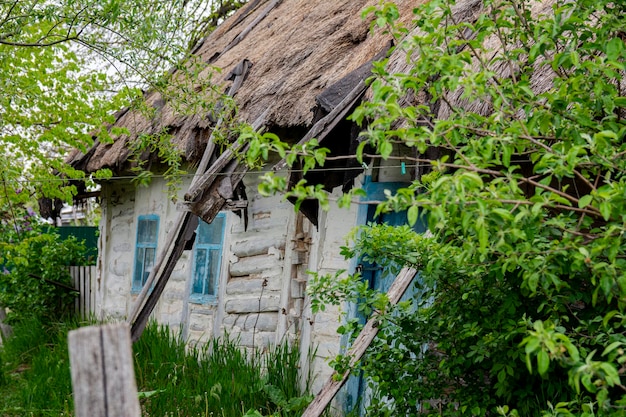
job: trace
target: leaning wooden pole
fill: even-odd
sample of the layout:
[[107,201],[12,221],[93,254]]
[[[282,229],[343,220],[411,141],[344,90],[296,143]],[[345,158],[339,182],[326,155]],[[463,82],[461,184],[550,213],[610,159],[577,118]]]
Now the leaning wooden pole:
[[[146,326],[149,318],[161,295],[171,275],[176,263],[180,258],[187,242],[191,240],[198,223],[197,216],[188,211],[184,211],[179,214],[166,239],[166,245],[157,258],[154,266],[135,303],[127,321],[131,327],[131,337],[133,342],[138,340]],[[247,60],[243,60],[232,72],[234,78],[233,83],[227,95],[233,97],[241,85],[252,64]],[[196,172],[203,175],[207,170],[215,147],[214,142],[214,135],[212,132],[202,158],[197,168]],[[221,117],[213,131],[214,133],[226,121],[226,117]],[[190,188],[194,188],[200,177],[195,177]],[[212,219],[203,219],[210,222]]]
[[[350,359],[348,370],[341,375],[336,372],[332,375],[319,393],[303,413],[301,417],[318,417],[321,415],[340,389],[345,383],[350,375],[350,371],[361,358],[378,333],[378,321],[377,316],[375,313],[369,320],[364,327],[353,343],[347,354]],[[400,272],[395,279],[387,294],[389,299],[390,304],[394,305],[398,303],[417,273],[417,269],[405,267]]]

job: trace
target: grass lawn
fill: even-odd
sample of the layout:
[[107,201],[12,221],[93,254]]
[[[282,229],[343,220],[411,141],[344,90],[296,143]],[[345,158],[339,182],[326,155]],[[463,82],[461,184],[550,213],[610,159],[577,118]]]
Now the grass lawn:
[[[195,416],[240,417],[253,409],[263,415],[294,416],[299,415],[312,398],[300,389],[299,351],[297,346],[282,345],[271,349],[263,355],[257,353],[250,355],[241,350],[233,340],[214,340],[203,346],[191,348],[166,328],[151,323],[140,340],[133,345],[137,383],[143,416],[191,417]],[[14,335],[0,349],[0,417],[27,416],[73,416],[73,406],[67,342],[67,332],[87,323],[70,322],[45,324],[35,318],[14,326]]]

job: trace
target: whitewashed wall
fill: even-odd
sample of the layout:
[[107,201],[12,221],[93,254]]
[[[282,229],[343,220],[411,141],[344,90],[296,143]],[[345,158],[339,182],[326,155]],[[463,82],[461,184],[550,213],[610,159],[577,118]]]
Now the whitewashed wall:
[[[340,191],[336,190],[331,196],[331,205],[329,211],[320,213],[319,226],[313,235],[313,243],[310,256],[309,269],[319,273],[333,275],[340,270],[351,270],[351,262],[344,259],[340,252],[340,247],[346,245],[346,237],[356,224],[358,206],[354,203],[349,209],[337,207],[335,201],[340,195]],[[312,373],[314,377],[313,391],[318,392],[331,376],[332,370],[327,362],[340,352],[340,337],[336,331],[342,320],[341,313],[344,307],[327,306],[325,311],[316,314],[312,314],[308,300],[305,304],[302,337],[303,346],[316,347],[316,355],[310,363]],[[303,363],[302,368],[308,365]]]
[[[189,301],[193,251],[185,251],[177,265],[153,314],[158,321],[178,330],[192,343],[202,342],[226,332],[240,340],[241,345],[249,348],[260,347],[290,339],[300,338],[302,350],[305,354],[312,348],[318,348],[310,370],[315,377],[314,387],[317,391],[331,374],[328,359],[338,353],[340,339],[336,332],[339,322],[338,311],[331,309],[321,314],[312,315],[305,294],[308,269],[330,274],[349,265],[339,254],[345,236],[355,224],[356,206],[347,211],[333,206],[329,212],[321,214],[319,228],[314,227],[279,196],[266,198],[256,193],[258,176],[250,173],[244,181],[249,199],[248,226],[244,231],[244,220],[234,213],[227,213],[222,269],[218,291],[218,304],[200,304]],[[124,319],[129,314],[136,296],[131,294],[137,218],[141,215],[155,214],[159,216],[159,237],[157,251],[165,245],[165,239],[178,213],[175,204],[168,200],[165,181],[156,177],[148,187],[135,188],[131,183],[115,182],[103,184],[102,201],[103,212],[100,237],[99,277],[97,283],[97,314],[102,318]],[[188,184],[183,184],[182,190],[186,190]]]

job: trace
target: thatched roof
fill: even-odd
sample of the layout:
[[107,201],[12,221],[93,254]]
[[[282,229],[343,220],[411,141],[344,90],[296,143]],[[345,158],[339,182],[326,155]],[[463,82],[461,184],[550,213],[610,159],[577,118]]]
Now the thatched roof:
[[[230,82],[222,79],[246,58],[253,65],[235,96],[241,120],[252,123],[264,114],[264,126],[290,135],[289,131],[298,132],[290,139],[297,140],[300,132],[306,132],[314,120],[316,107],[324,113],[328,111],[329,103],[321,99],[326,89],[370,61],[386,47],[391,38],[382,32],[370,33],[370,19],[364,20],[360,14],[365,7],[378,4],[378,0],[283,0],[252,0],[224,22],[196,48],[195,55],[207,64],[204,76],[217,67],[223,71],[217,80],[227,87]],[[85,154],[75,151],[70,157],[71,164],[89,173],[102,168],[109,168],[118,173],[128,170],[129,144],[137,135],[167,131],[174,135],[174,141],[184,154],[185,159],[193,162],[202,156],[212,125],[209,114],[196,113],[189,115],[180,114],[158,92],[148,92],[146,102],[157,110],[155,117],[149,120],[136,111],[121,112],[115,125],[127,128],[132,134],[119,137],[111,144],[97,144]],[[396,2],[403,16],[410,19],[415,1],[401,0]],[[341,95],[341,88],[335,88],[337,94]],[[202,90],[202,85],[197,85],[195,90]],[[360,77],[368,76],[366,70]]]
[[[468,112],[484,115],[491,114],[494,110],[490,102],[482,100],[470,101],[462,96],[464,91],[461,89],[447,93],[447,103],[441,102],[437,104],[438,110],[435,114],[438,119],[448,119],[454,108],[461,108]],[[483,43],[484,49],[481,58],[500,79],[510,78],[516,72],[520,70],[519,65],[511,66],[510,60],[498,59],[502,53],[502,45],[497,36],[491,35]],[[451,23],[475,22],[480,15],[489,12],[482,0],[459,0],[452,8]],[[537,95],[546,92],[553,86],[554,73],[550,66],[543,65],[543,59],[537,59],[530,80],[530,87]],[[420,58],[414,53],[411,60],[406,59],[407,55],[406,50],[399,48],[389,57],[387,69],[390,73],[410,73],[413,60]],[[552,15],[556,0],[538,0],[530,2],[527,6],[532,16]],[[407,104],[413,101],[424,102],[423,97],[405,97],[401,99],[401,104]],[[410,36],[418,36],[423,32],[417,27],[411,31]],[[479,70],[479,60],[474,56],[472,68]],[[469,31],[463,35],[470,38],[475,35]]]
[[[242,82],[234,97],[239,109],[239,119],[252,124],[258,122],[269,130],[277,132],[282,139],[297,142],[313,137],[325,138],[324,146],[330,148],[333,155],[352,155],[358,131],[350,122],[342,121],[363,96],[365,88],[362,82],[370,73],[370,62],[387,52],[391,36],[381,31],[370,32],[371,17],[363,19],[361,15],[363,8],[378,4],[378,0],[251,0],[248,4],[224,22],[196,48],[195,55],[208,66],[202,75],[207,76],[214,66],[223,70],[219,80],[224,87]],[[129,170],[129,146],[138,134],[168,131],[188,162],[197,162],[204,152],[214,123],[210,111],[181,114],[158,92],[148,92],[146,102],[156,110],[156,115],[149,120],[133,110],[120,113],[115,126],[126,127],[132,134],[119,137],[111,144],[96,144],[85,156],[77,152],[71,156],[71,163],[77,168],[89,172],[108,167],[118,174]],[[448,118],[455,107],[485,115],[494,111],[489,99],[467,100],[460,89],[448,93],[447,102],[431,103],[420,91],[403,98],[405,104],[429,103],[439,119]],[[307,174],[308,182],[324,184],[328,190],[338,185],[350,187],[360,167],[351,165],[355,161],[345,160],[341,162],[328,161],[327,167],[342,168],[332,172]],[[496,58],[503,48],[495,35],[484,40],[484,59],[499,78],[506,79],[521,69]],[[474,22],[485,9],[483,0],[457,0],[451,18],[455,23]],[[554,72],[538,58],[530,78],[530,87],[539,95],[553,87]],[[399,47],[389,56],[388,73],[407,73],[418,56],[414,54],[408,60],[406,51]],[[416,1],[396,0],[402,23],[409,27]],[[533,15],[551,14],[555,0],[538,0],[528,4]],[[428,149],[426,157],[430,159],[438,158],[438,148]],[[243,171],[232,166],[227,171],[222,164],[217,170],[226,173]],[[215,191],[214,195],[229,199],[231,194]],[[235,178],[226,189],[234,189],[240,180]],[[199,199],[202,190],[197,189],[190,201]],[[240,71],[248,63],[252,64],[247,73]],[[196,81],[195,91],[203,91],[202,85]],[[355,100],[347,100],[356,92],[362,91]],[[421,29],[416,27],[410,35],[419,35]],[[334,119],[327,123],[321,123],[334,114]],[[339,114],[335,111],[343,106],[345,111]],[[213,181],[212,176],[206,183],[207,188]],[[316,213],[316,207],[310,207],[310,213]],[[291,180],[299,179],[296,172]],[[415,171],[416,177],[424,172]]]

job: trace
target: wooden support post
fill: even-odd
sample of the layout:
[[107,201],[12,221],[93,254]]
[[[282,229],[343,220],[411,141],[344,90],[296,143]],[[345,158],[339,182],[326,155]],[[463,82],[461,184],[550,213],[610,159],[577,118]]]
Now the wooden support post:
[[[178,221],[178,225],[173,231],[175,232],[169,245],[165,252],[161,253],[161,259],[158,263],[160,267],[163,266],[158,272],[158,278],[147,281],[140,295],[144,294],[143,302],[137,310],[131,325],[131,336],[133,342],[137,341],[141,335],[147,324],[150,316],[164,290],[167,283],[171,275],[187,244],[192,238],[198,224],[198,218],[190,213],[184,212],[179,215]],[[140,305],[138,300],[136,305]]]
[[2,345],[3,341],[10,337],[12,334],[12,327],[5,323],[4,322],[6,318],[6,312],[4,307],[0,306],[0,345]]
[[[166,244],[157,257],[155,264],[134,305],[128,320],[131,327],[131,335],[133,343],[139,339],[148,321],[149,317],[157,303],[170,277],[172,272],[186,245],[191,239],[198,222],[196,215],[186,211],[179,214],[173,227],[169,232],[166,240]],[[205,174],[215,146],[212,132],[209,142],[197,169],[197,174]],[[215,205],[201,217],[209,224],[227,201],[221,197],[211,202]],[[228,95],[233,96],[243,81],[250,66],[249,63],[244,63],[236,76]],[[268,109],[252,124],[256,130],[264,129]],[[196,176],[192,181],[190,190],[195,190],[201,176]],[[243,177],[243,173],[237,178],[234,173],[231,177],[234,187]],[[224,119],[220,118],[215,129],[223,123]],[[226,161],[227,163],[236,155],[230,154]],[[211,184],[211,180],[204,185],[208,188]],[[202,194],[204,190],[198,189],[198,195]]]
[[134,370],[129,328],[127,324],[115,324],[102,326],[93,326],[71,331],[68,336],[70,362],[75,412],[75,417],[141,417],[141,411],[138,398]]
[[[369,320],[364,327],[353,343],[346,355],[350,358],[349,369],[339,378],[336,372],[331,376],[320,392],[303,413],[301,417],[319,417],[324,411],[330,402],[347,380],[353,367],[361,358],[378,333],[378,323],[377,316],[375,313]],[[396,277],[387,294],[390,304],[397,304],[417,273],[416,269],[404,267]]]

